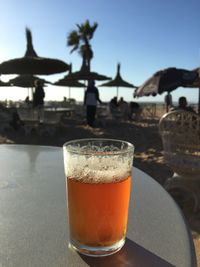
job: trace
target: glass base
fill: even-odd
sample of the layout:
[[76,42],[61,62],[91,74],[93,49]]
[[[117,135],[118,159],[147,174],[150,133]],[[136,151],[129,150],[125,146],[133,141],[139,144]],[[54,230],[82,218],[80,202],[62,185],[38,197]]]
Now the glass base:
[[89,256],[96,257],[102,257],[111,255],[119,251],[123,246],[125,242],[125,239],[123,239],[119,241],[118,242],[111,246],[103,246],[93,247],[84,245],[76,241],[72,240],[70,240],[69,244],[69,248],[71,248],[82,254]]

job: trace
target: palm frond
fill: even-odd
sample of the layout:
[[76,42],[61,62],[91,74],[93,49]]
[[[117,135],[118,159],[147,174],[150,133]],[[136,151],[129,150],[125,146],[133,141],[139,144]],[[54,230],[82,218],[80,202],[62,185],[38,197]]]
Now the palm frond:
[[77,45],[75,45],[70,52],[71,53],[72,53],[80,47]]
[[93,26],[92,28],[91,26],[91,30],[89,34],[90,35],[89,39],[92,39],[95,31],[96,31],[97,27],[98,27],[98,23],[95,22]]
[[81,56],[89,61],[93,58],[93,52],[89,41],[92,39],[95,31],[98,26],[98,23],[95,22],[92,26],[89,21],[90,20],[86,20],[84,23],[80,24],[76,24],[77,30],[70,32],[67,38],[67,45],[69,46],[73,46],[71,53],[76,50],[78,50],[78,52]]
[[73,30],[75,31],[70,32],[67,38],[67,45],[70,46],[74,46],[79,45],[80,39],[80,37],[77,31]]

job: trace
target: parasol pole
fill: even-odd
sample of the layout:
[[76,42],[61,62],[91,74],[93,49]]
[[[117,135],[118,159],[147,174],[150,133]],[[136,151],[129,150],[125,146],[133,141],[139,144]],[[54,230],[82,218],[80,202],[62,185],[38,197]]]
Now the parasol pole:
[[34,94],[34,87],[31,87],[31,99],[33,102]]
[[69,100],[71,97],[71,87],[69,87]]
[[[198,113],[200,116],[200,87],[199,85],[199,89],[198,92],[199,90],[198,99]],[[200,74],[198,70],[198,72],[198,77]],[[200,49],[199,51],[199,57],[200,55]],[[199,80],[199,77],[198,78]]]
[[118,98],[119,87],[117,85],[117,100]]
[[198,102],[198,114],[200,114],[200,86],[199,88],[199,94],[198,99],[199,97]]
[[170,111],[169,110],[169,102],[170,94],[168,90],[167,95],[167,100],[168,98],[166,105],[166,112]]

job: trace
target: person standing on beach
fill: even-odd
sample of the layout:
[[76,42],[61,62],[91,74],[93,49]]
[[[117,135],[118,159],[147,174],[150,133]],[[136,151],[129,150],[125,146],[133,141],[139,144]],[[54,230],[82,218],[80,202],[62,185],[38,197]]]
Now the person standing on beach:
[[86,112],[87,124],[92,127],[94,127],[95,117],[96,116],[97,102],[102,103],[102,102],[99,97],[99,92],[97,88],[96,86],[95,88],[95,82],[92,80],[88,82],[88,84],[87,88],[85,92],[84,99],[84,105],[86,105]]
[[38,80],[36,80],[35,83],[35,91],[33,95],[33,107],[38,109],[38,120],[40,121],[42,119],[43,115],[43,109],[45,94],[42,83]]

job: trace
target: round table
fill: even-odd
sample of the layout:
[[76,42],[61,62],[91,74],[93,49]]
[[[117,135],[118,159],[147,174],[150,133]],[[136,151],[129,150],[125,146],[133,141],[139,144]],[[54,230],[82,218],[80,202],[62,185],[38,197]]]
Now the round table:
[[44,267],[67,267],[97,266],[108,267],[130,267],[137,266],[141,267],[172,266],[181,267],[196,266],[194,247],[188,228],[181,212],[171,197],[158,183],[145,173],[136,168],[133,169],[133,173],[129,214],[127,237],[125,245],[119,252],[111,256],[100,258],[93,258],[81,255],[68,248],[67,206],[66,202],[64,170],[62,148],[53,147],[22,145],[0,145],[0,162],[1,166],[0,179],[0,266],[5,267],[27,267],[31,266]]

